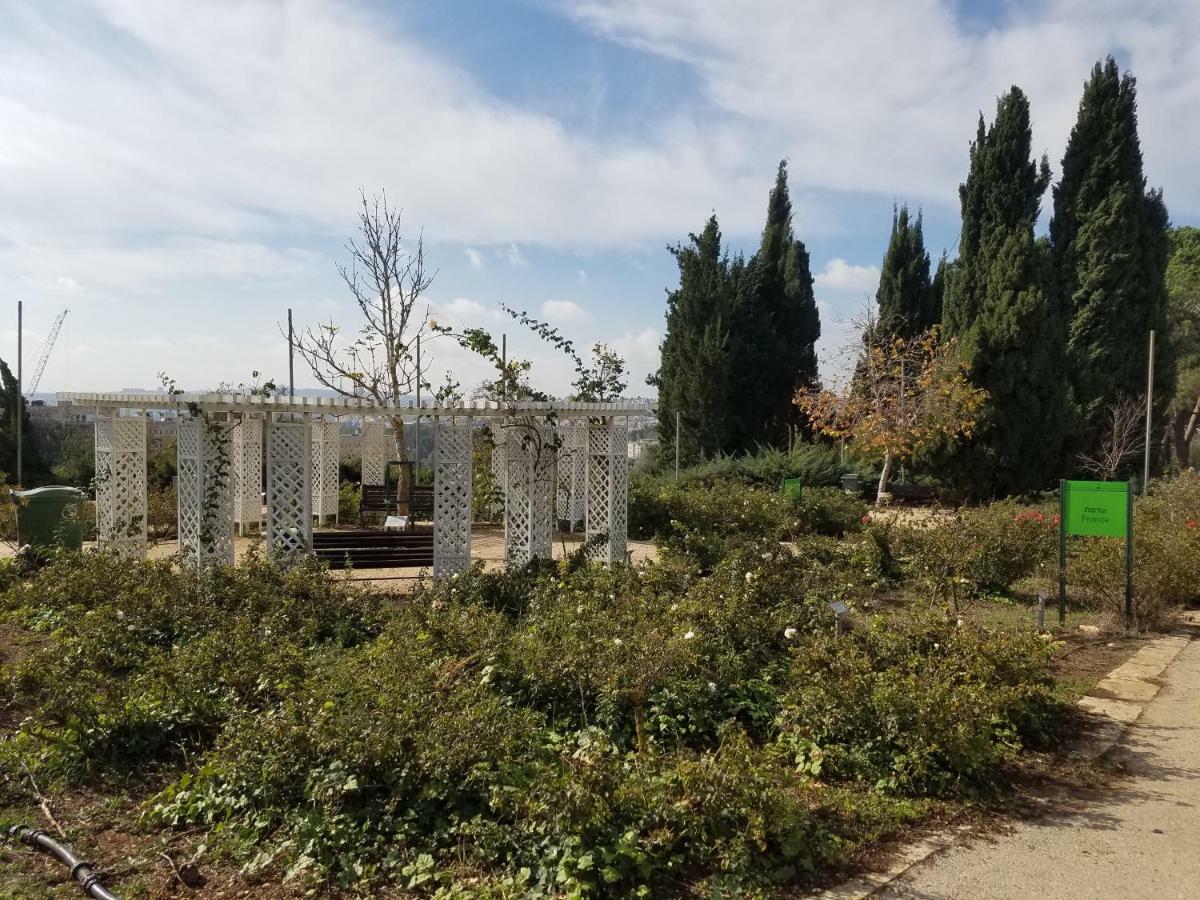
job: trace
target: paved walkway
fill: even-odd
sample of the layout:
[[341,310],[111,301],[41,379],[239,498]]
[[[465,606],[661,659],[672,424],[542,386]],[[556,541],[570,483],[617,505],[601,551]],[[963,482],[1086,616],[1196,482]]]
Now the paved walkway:
[[1123,762],[1129,777],[1115,779],[1112,785],[1091,795],[1052,800],[1046,813],[998,837],[976,839],[933,856],[875,895],[893,900],[1057,898],[1155,898],[1200,898],[1200,640],[1193,640],[1163,674],[1164,686],[1114,752]]

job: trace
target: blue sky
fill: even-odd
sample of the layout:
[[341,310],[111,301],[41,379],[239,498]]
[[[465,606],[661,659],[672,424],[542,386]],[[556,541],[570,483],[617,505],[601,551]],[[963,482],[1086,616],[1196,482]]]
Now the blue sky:
[[[1032,97],[1035,147],[1057,168],[1084,81],[1094,60],[1112,52],[1139,77],[1142,142],[1150,183],[1163,186],[1175,223],[1200,222],[1200,181],[1192,171],[1200,139],[1199,3],[1054,0],[1044,3],[905,3],[690,0],[517,0],[392,3],[381,0],[298,0],[192,3],[175,0],[0,0],[0,297],[25,300],[29,358],[60,308],[73,310],[42,387],[78,390],[154,385],[160,369],[194,389],[286,370],[286,350],[275,328],[291,305],[299,322],[330,320],[352,327],[354,313],[333,269],[352,230],[358,189],[387,189],[414,233],[421,227],[438,276],[428,296],[437,319],[509,332],[514,351],[535,359],[535,381],[550,391],[565,392],[568,366],[503,319],[500,302],[547,317],[580,342],[609,341],[629,358],[633,394],[654,366],[674,264],[665,247],[699,228],[714,209],[734,249],[753,250],[777,161],[789,159],[797,232],[809,247],[826,334],[820,349],[827,372],[856,312],[873,290],[895,200],[923,208],[933,256],[957,238],[957,193],[976,116],[1013,82]],[[447,346],[430,348],[434,381],[449,367],[468,386],[484,375],[479,362]],[[16,334],[0,328],[0,356],[13,359]]]

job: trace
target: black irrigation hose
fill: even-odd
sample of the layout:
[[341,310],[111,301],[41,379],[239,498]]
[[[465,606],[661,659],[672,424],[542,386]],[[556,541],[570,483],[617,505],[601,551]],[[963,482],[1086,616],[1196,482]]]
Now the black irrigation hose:
[[55,841],[44,831],[19,825],[9,829],[9,837],[18,837],[21,842],[33,849],[48,853],[70,868],[71,876],[79,883],[86,894],[96,900],[118,900],[118,898],[103,887],[99,882],[99,877],[94,871],[94,867],[89,863],[79,861],[69,850]]

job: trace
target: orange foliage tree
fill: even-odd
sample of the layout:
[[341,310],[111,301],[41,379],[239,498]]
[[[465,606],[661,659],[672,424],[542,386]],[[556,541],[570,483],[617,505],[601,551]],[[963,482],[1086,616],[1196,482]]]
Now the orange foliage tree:
[[810,388],[798,391],[794,400],[817,431],[832,437],[851,441],[865,456],[882,458],[877,503],[885,502],[892,469],[896,462],[910,459],[916,451],[936,440],[971,436],[987,392],[972,385],[954,340],[941,340],[937,327],[909,339],[882,333],[874,321],[866,321],[862,343],[855,344],[856,356],[852,375],[833,389]]

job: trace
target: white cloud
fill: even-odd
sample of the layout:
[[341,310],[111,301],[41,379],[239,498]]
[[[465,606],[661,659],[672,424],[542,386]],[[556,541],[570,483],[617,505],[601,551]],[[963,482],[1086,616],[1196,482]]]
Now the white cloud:
[[588,286],[588,276],[587,272],[583,269],[579,269],[578,272],[577,283],[581,286]]
[[864,266],[851,264],[841,258],[833,258],[827,262],[823,270],[814,276],[814,283],[816,287],[836,290],[872,292],[879,286],[880,269],[873,265]]
[[506,248],[499,252],[513,267],[529,267],[529,261],[525,258],[516,244],[512,243]]
[[458,297],[448,301],[431,303],[431,315],[441,324],[446,324],[456,327],[474,327],[491,322],[503,321],[505,317],[499,309],[488,307],[473,299],[465,297]]
[[575,302],[568,300],[548,300],[541,305],[541,313],[548,320],[564,323],[584,321],[589,318],[588,313]]
[[466,247],[464,251],[472,268],[479,269],[483,268],[484,264],[483,256],[480,251],[472,247]]
[[1164,185],[1169,206],[1200,214],[1200,180],[1193,177],[1193,149],[1200,144],[1200,68],[1195,61],[1193,36],[1200,31],[1200,3],[1163,0],[1067,0],[987,6],[988,27],[963,21],[960,3],[938,0],[885,4],[781,0],[563,0],[568,13],[603,35],[694,68],[709,102],[728,117],[722,127],[757,134],[759,147],[769,146],[789,157],[793,184],[836,190],[866,191],[956,209],[956,186],[965,174],[968,143],[979,111],[992,115],[996,97],[1016,83],[1031,97],[1035,149],[1048,152],[1056,169],[1077,109],[1082,85],[1095,61],[1110,52],[1127,62],[1138,79],[1140,124],[1149,181]]

